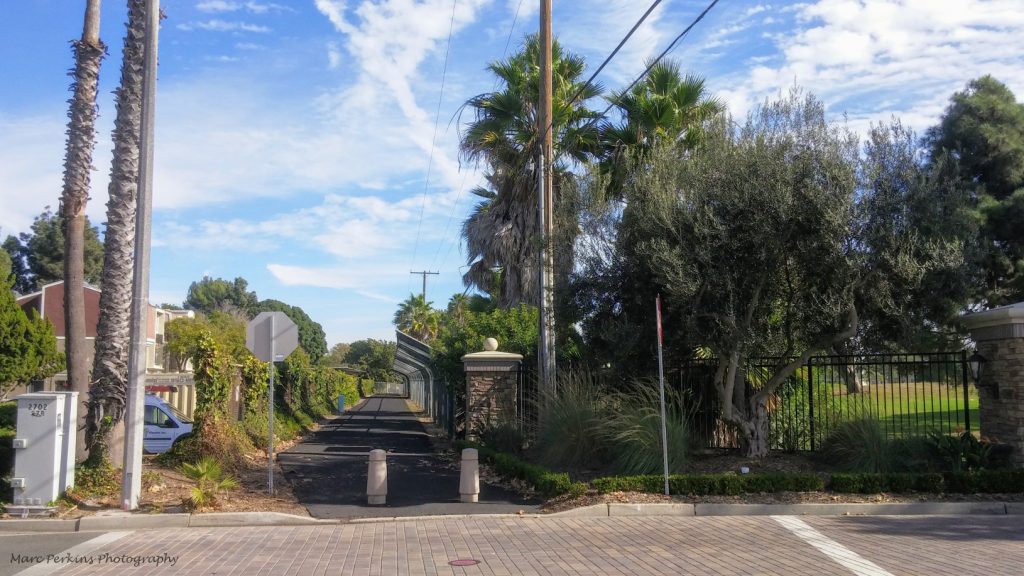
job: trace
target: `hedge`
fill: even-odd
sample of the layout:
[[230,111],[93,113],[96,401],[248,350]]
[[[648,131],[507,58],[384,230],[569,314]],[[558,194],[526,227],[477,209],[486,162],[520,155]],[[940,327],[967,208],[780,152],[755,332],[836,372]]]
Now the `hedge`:
[[529,484],[543,497],[550,498],[566,494],[577,496],[586,492],[587,488],[586,484],[579,482],[573,483],[568,474],[551,472],[542,467],[524,462],[511,455],[499,452],[471,443],[463,441],[455,441],[455,448],[460,451],[465,448],[477,448],[480,460],[493,466],[495,472],[504,477],[523,481]]
[[[789,491],[820,491],[824,489],[824,481],[815,474],[752,474],[746,475],[724,474],[710,474],[708,475],[670,475],[669,480],[669,489],[671,494],[682,495],[737,495],[745,493],[755,493]],[[620,491],[659,493],[664,492],[664,476],[645,475],[643,476],[621,476],[600,478],[593,481],[592,485],[601,493]]]
[[915,492],[972,494],[977,493],[1024,493],[1024,470],[1011,470],[1001,469],[951,473],[895,474],[853,473],[833,474],[829,487],[831,491],[845,493],[874,493],[883,492],[898,493]]

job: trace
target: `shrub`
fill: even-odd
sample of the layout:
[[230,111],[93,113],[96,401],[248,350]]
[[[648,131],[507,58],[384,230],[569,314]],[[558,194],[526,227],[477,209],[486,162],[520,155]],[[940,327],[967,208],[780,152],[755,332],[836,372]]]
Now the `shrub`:
[[966,472],[903,474],[839,473],[832,475],[829,489],[835,492],[850,493],[867,493],[890,492],[895,493],[918,492],[941,493],[1017,493],[1024,492],[1024,470],[979,470]]
[[[673,475],[669,477],[669,492],[678,495],[684,494],[700,496],[711,495],[737,495],[745,493],[768,493],[786,491],[819,491],[824,489],[824,481],[815,474],[753,474],[747,475],[725,474],[710,474],[708,475]],[[655,493],[662,493],[664,489],[664,476],[644,475],[642,476],[622,476],[599,478],[591,482],[595,489],[602,493],[617,491],[625,491]]]
[[79,501],[91,499],[102,499],[119,497],[121,490],[121,473],[105,460],[94,466],[88,466],[80,465],[75,468],[75,484],[73,488],[67,491],[67,496]]
[[220,465],[214,458],[204,457],[195,464],[183,463],[182,472],[189,478],[197,482],[197,486],[191,489],[191,497],[186,503],[191,509],[195,510],[217,505],[217,496],[239,486],[238,481],[225,473]]
[[16,434],[15,428],[6,428],[0,427],[0,478],[4,478],[10,475],[13,470],[13,459],[14,455],[13,444],[13,440]]
[[521,455],[526,444],[526,437],[519,423],[514,420],[504,419],[489,425],[480,431],[480,441],[482,445],[495,451],[517,455]]
[[892,448],[881,425],[877,420],[867,418],[844,422],[835,427],[822,443],[818,456],[823,461],[842,471],[879,473],[891,471],[893,456]]
[[509,454],[500,453],[486,447],[462,441],[456,441],[455,448],[460,451],[465,448],[477,448],[480,461],[492,465],[495,472],[506,478],[517,479],[530,484],[542,497],[551,498],[565,494],[580,495],[588,490],[584,483],[573,483],[568,474],[551,472],[542,467],[524,462]]
[[601,394],[597,380],[585,373],[569,373],[559,379],[559,393],[544,399],[540,412],[540,422],[534,445],[537,457],[544,465],[575,468],[586,466],[600,466],[607,462],[608,455],[602,429],[609,417],[606,397]]
[[[615,409],[610,411],[604,433],[616,472],[627,475],[638,474],[651,474],[662,471],[664,466],[662,446],[662,424],[660,408],[660,393],[657,383],[649,381],[638,382],[628,394],[623,393],[612,396]],[[683,469],[688,458],[690,435],[689,416],[678,393],[670,389],[666,393],[666,415],[665,422],[668,445],[669,472],[677,472]]]
[[16,429],[17,402],[13,401],[9,402],[0,402],[0,428],[7,428]]
[[963,432],[957,435],[952,435],[940,432],[931,432],[926,437],[926,445],[930,448],[932,462],[942,471],[957,472],[987,468],[989,464],[989,456],[991,449],[991,444],[986,441],[981,441],[969,432]]

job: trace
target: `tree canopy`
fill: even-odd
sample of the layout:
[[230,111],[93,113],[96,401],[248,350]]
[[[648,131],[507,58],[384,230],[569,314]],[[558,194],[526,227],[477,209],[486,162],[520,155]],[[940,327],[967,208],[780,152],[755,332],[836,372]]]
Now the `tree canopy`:
[[1012,92],[1002,83],[989,75],[970,81],[965,90],[954,94],[939,124],[928,131],[926,138],[933,165],[942,167],[972,193],[976,209],[975,217],[979,225],[980,250],[976,255],[977,286],[974,299],[984,306],[997,306],[1024,300],[1024,228],[1020,224],[1024,219],[1024,104],[1017,102]]
[[[9,254],[12,264],[12,271],[15,277],[14,289],[22,294],[36,291],[42,286],[62,279],[64,272],[64,226],[62,217],[48,208],[44,212],[35,218],[29,232],[20,233],[17,237],[9,234],[3,244],[3,249]],[[101,277],[103,254],[103,244],[99,239],[99,231],[86,220],[85,230],[84,263],[84,277],[86,282],[98,285]]]
[[17,304],[9,281],[0,279],[0,397],[4,397],[12,387],[49,377],[64,369],[65,363],[64,354],[57,351],[52,325],[34,313],[30,319]]
[[362,377],[369,378],[376,382],[384,382],[391,381],[395,378],[392,368],[394,363],[397,343],[370,339],[353,342],[350,346],[345,358],[345,363],[362,371]]
[[207,314],[217,311],[233,314],[246,319],[253,317],[258,300],[255,292],[248,290],[248,283],[244,278],[238,277],[231,281],[206,276],[197,282],[193,282],[189,287],[184,306],[187,309],[193,310]]
[[299,344],[306,352],[314,363],[318,362],[327,352],[326,335],[321,325],[310,318],[306,312],[299,307],[290,305],[277,300],[267,299],[261,301],[252,308],[253,315],[266,311],[272,311],[283,312],[297,325],[299,334]]

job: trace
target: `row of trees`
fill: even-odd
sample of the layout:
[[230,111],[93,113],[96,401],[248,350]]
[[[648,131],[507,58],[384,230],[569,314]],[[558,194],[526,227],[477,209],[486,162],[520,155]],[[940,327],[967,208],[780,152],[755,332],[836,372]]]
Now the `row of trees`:
[[[716,382],[723,418],[740,431],[748,455],[765,454],[767,404],[774,389],[817,351],[885,351],[959,346],[962,340],[956,317],[966,310],[1024,300],[1024,237],[1016,224],[1024,208],[1024,108],[1004,85],[986,75],[954,95],[940,122],[921,138],[895,120],[872,127],[865,140],[827,119],[821,102],[797,89],[759,107],[744,121],[731,118],[696,77],[684,77],[674,63],[660,63],[634,88],[607,97],[617,115],[601,119],[586,103],[603,89],[582,85],[583,59],[554,47],[554,124],[557,233],[555,239],[560,355],[607,368],[623,380],[651,373],[654,358],[654,298],[664,295],[669,363],[682,361],[705,349],[720,359]],[[485,164],[488,185],[475,193],[484,198],[462,227],[470,264],[464,282],[488,294],[504,310],[536,299],[537,247],[544,241],[537,229],[533,163],[539,143],[534,107],[538,85],[537,38],[529,38],[520,53],[489,66],[500,82],[497,90],[470,99],[466,105],[475,115],[462,136],[464,158]],[[439,346],[453,317],[412,296],[395,315],[396,326]],[[754,397],[744,398],[743,365],[752,355],[784,358]]]

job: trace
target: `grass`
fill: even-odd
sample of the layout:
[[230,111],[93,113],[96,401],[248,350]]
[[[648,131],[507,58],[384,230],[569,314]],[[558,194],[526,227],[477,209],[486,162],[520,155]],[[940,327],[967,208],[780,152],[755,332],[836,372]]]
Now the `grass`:
[[[816,374],[813,395],[813,402],[809,402],[807,386],[803,381],[791,387],[774,409],[772,428],[774,448],[793,450],[810,448],[810,408],[814,414],[814,438],[819,444],[830,432],[842,423],[866,418],[876,420],[887,437],[896,438],[919,436],[934,431],[949,433],[965,430],[963,387],[959,382],[914,381],[907,378],[894,378],[888,381],[879,377],[864,378],[869,387],[865,392],[849,394],[844,379],[826,374]],[[972,432],[979,429],[978,395],[975,387],[968,385],[968,409]]]

